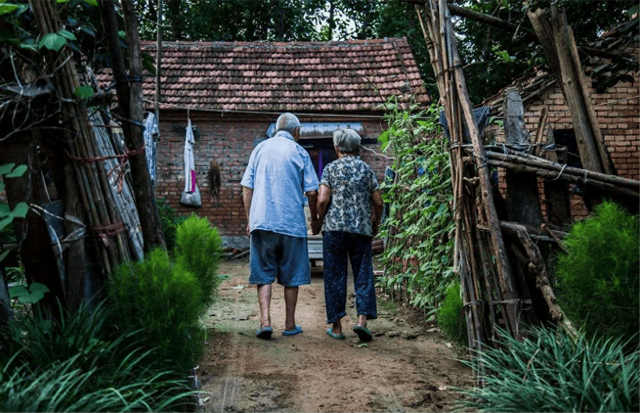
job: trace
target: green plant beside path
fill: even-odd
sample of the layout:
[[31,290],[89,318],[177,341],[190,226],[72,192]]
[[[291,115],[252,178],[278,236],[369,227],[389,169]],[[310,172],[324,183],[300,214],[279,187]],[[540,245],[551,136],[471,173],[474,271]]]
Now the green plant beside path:
[[505,332],[499,331],[504,348],[487,348],[482,355],[482,369],[474,361],[466,361],[485,382],[485,386],[461,391],[464,396],[460,411],[501,412],[628,412],[639,411],[640,385],[639,352],[625,353],[626,343],[619,339],[589,338],[583,335],[574,340],[562,330],[533,328],[529,338],[518,341]]
[[556,273],[558,281],[557,294],[559,302],[569,318],[583,328],[588,335],[601,334],[615,338],[632,339],[638,344],[638,333],[640,329],[640,231],[637,216],[632,216],[615,203],[605,202],[596,208],[595,215],[575,224],[563,242],[568,252],[559,255]]

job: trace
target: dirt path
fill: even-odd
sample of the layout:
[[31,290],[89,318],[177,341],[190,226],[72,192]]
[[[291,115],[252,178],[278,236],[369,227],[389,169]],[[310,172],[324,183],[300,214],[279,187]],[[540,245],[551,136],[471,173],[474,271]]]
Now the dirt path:
[[211,309],[206,321],[210,329],[207,352],[198,371],[203,390],[211,393],[205,406],[207,410],[216,412],[243,411],[338,412],[390,411],[395,412],[450,411],[455,397],[449,390],[451,386],[467,386],[471,384],[469,369],[453,358],[462,357],[445,345],[444,339],[414,312],[379,300],[379,318],[368,325],[377,337],[363,347],[351,329],[355,321],[354,295],[349,293],[348,316],[343,319],[347,340],[339,341],[327,337],[322,276],[314,274],[311,285],[301,287],[297,309],[297,322],[305,330],[303,334],[286,338],[281,335],[284,323],[284,303],[282,286],[274,286],[272,308],[273,338],[268,341],[256,339],[253,335],[260,322],[255,287],[248,285],[248,262],[231,261],[223,264],[219,273],[228,277],[221,286],[219,300]]

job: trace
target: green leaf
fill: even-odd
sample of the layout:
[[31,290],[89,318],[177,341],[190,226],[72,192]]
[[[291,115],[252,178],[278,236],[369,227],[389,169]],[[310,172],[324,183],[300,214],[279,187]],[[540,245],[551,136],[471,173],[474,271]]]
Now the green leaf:
[[14,4],[8,3],[2,3],[4,4],[0,4],[0,15],[4,15],[5,14],[10,13],[20,8],[20,6]]
[[91,98],[94,94],[94,92],[91,86],[89,85],[85,85],[77,88],[74,93],[78,97],[82,99],[87,99]]
[[27,169],[27,166],[25,165],[19,165],[10,173],[6,175],[6,178],[12,178],[21,177]]
[[29,285],[29,290],[33,293],[43,293],[50,292],[50,291],[46,285],[37,282],[33,282],[33,283]]
[[58,32],[58,34],[66,39],[71,40],[77,40],[76,36],[72,33],[68,31],[63,29]]
[[84,0],[86,4],[90,5],[91,6],[97,7],[98,5],[98,4],[97,0]]
[[144,69],[148,70],[152,75],[156,75],[156,68],[154,62],[151,60],[143,59],[142,61],[142,65]]
[[11,216],[15,218],[24,218],[28,212],[29,208],[27,203],[25,202],[19,202],[15,207],[11,213]]
[[56,33],[49,33],[44,36],[40,41],[40,47],[45,47],[50,50],[56,51],[56,52],[60,50],[67,42],[66,38]]
[[0,220],[0,230],[1,230],[13,221],[14,217],[12,216],[9,217],[2,220]]
[[15,166],[15,163],[8,163],[10,164],[6,164],[0,165],[0,175],[5,175],[11,172]]
[[0,254],[0,262],[2,262],[6,257],[9,253],[11,251],[7,250],[1,253]]
[[29,292],[25,286],[23,285],[18,285],[11,287],[8,289],[10,297],[13,298],[18,298],[29,294]]
[[11,215],[11,211],[7,203],[6,202],[2,202],[1,204],[0,202],[0,217],[6,217]]
[[41,300],[44,296],[44,293],[32,293],[18,298],[18,302],[25,304],[34,304]]

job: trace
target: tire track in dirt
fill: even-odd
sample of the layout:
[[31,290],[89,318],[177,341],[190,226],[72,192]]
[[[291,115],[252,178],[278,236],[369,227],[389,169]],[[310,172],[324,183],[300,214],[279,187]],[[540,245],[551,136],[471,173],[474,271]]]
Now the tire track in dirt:
[[205,322],[211,327],[208,346],[200,372],[204,391],[210,392],[210,400],[205,406],[208,411],[222,412],[239,411],[351,412],[374,411],[402,412],[447,411],[452,409],[455,395],[446,390],[451,386],[464,387],[472,384],[470,370],[453,358],[462,357],[444,345],[444,340],[436,333],[426,331],[430,328],[414,311],[403,309],[394,310],[383,304],[379,310],[379,319],[369,322],[376,338],[363,347],[351,330],[355,319],[354,297],[350,297],[344,323],[347,340],[341,342],[327,337],[322,277],[313,277],[312,285],[301,287],[298,303],[297,323],[305,330],[303,334],[291,337],[280,336],[284,325],[284,303],[281,286],[274,286],[272,302],[272,321],[275,335],[267,342],[253,337],[259,321],[255,287],[247,285],[248,267],[247,262],[228,262],[221,265],[220,273],[230,276],[222,285],[218,302],[212,307]]

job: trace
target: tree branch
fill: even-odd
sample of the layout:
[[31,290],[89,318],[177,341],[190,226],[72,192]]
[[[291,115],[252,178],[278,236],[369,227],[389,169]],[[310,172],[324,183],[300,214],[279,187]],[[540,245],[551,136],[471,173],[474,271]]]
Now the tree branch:
[[[451,14],[466,18],[498,28],[506,31],[515,32],[519,29],[518,25],[495,17],[474,11],[448,3],[448,6]],[[538,41],[537,36],[527,28],[524,35],[526,40],[534,41]],[[426,4],[426,0],[399,0],[400,2],[420,5],[423,6]]]

